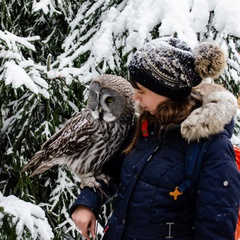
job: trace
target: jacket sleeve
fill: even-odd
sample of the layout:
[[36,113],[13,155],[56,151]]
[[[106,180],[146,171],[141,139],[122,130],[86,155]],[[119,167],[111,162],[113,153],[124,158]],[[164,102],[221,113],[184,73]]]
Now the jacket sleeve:
[[198,188],[198,192],[196,202],[196,214],[194,228],[195,235],[194,240],[204,240],[208,239],[227,240],[233,240],[235,239],[234,235],[237,221],[240,198],[240,173],[237,168],[236,163],[235,156],[232,144],[227,136],[223,134],[219,134],[210,144],[206,153],[205,153],[203,166],[201,170]]
[[88,207],[92,210],[96,217],[98,216],[100,212],[101,206],[117,193],[117,185],[114,180],[111,179],[109,183],[110,184],[106,184],[102,181],[97,181],[101,184],[101,188],[96,190],[91,188],[86,187],[82,190],[73,204],[70,208],[70,216],[78,206],[84,206]]

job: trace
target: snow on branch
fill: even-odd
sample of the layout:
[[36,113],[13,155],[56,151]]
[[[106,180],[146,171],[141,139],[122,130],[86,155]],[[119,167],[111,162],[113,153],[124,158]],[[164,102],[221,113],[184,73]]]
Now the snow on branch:
[[44,14],[46,14],[50,13],[51,16],[53,12],[57,12],[57,13],[61,14],[61,12],[57,11],[53,3],[53,1],[49,0],[44,0],[36,1],[34,0],[33,3],[33,8],[32,6],[33,12],[36,12],[42,10]]
[[12,220],[12,224],[15,225],[15,230],[17,235],[17,239],[25,239],[21,237],[28,231],[29,233],[30,231],[31,239],[49,240],[53,238],[53,233],[45,215],[45,213],[40,207],[29,202],[26,202],[12,195],[5,197],[0,192],[0,206],[3,210],[3,214],[0,214],[0,223],[3,219],[4,215],[9,215]]
[[48,87],[47,83],[41,76],[41,71],[43,74],[47,67],[34,63],[34,61],[29,59],[27,60],[22,53],[22,49],[26,49],[31,52],[31,51],[35,51],[35,46],[30,42],[40,40],[39,36],[23,38],[24,37],[19,37],[9,32],[5,31],[6,32],[0,31],[0,47],[1,51],[0,56],[0,60],[2,59],[3,63],[0,67],[0,75],[1,79],[5,80],[5,84],[12,84],[13,88],[18,88],[24,85],[27,88],[32,92],[36,94],[42,94],[45,98],[49,98],[49,95],[47,91]]
[[[181,1],[181,5],[177,0],[166,1],[162,0],[151,0],[147,1],[135,0],[121,1],[121,4],[114,3],[106,9],[106,1],[101,0],[94,3],[87,1],[84,4],[78,11],[70,26],[71,30],[62,45],[65,51],[62,55],[59,55],[56,61],[60,68],[71,67],[78,58],[88,55],[85,61],[83,61],[79,68],[82,79],[86,78],[92,73],[105,72],[109,70],[114,71],[121,69],[123,56],[128,55],[128,60],[131,56],[131,52],[135,49],[141,47],[143,43],[153,38],[152,31],[155,30],[159,36],[171,35],[175,33],[190,44],[194,46],[199,41],[204,41],[208,30],[216,29],[219,33],[219,38],[222,38],[221,33],[228,34],[240,37],[240,32],[238,26],[240,20],[240,16],[236,7],[230,7],[227,0],[212,1],[206,0],[200,1]],[[233,0],[232,6],[240,6],[239,0]],[[209,24],[210,12],[212,13],[213,21]],[[197,36],[201,36],[199,40]]]
[[[38,88],[36,85],[29,76],[24,69],[12,62],[7,62],[5,65],[6,69],[5,76],[6,80],[5,81],[6,84],[10,84],[11,83],[14,88],[17,88],[23,85],[24,85],[29,89],[36,94],[38,94],[39,93]],[[17,82],[16,79],[16,75],[17,77]]]
[[40,38],[39,36],[29,37],[25,37],[27,38],[17,36],[7,31],[4,31],[4,32],[0,30],[0,39],[4,41],[10,50],[11,50],[15,52],[19,51],[18,50],[18,48],[17,44],[20,44],[30,50],[35,51],[35,49],[34,45],[29,42],[40,40]]

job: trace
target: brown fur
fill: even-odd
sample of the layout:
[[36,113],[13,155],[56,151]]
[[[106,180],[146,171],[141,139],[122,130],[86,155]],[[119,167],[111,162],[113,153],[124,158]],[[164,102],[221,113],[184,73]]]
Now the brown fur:
[[209,78],[209,77],[213,78],[217,78],[222,72],[224,69],[226,65],[226,59],[225,54],[222,49],[218,46],[207,42],[203,42],[194,48],[193,53],[195,57],[195,70],[198,72],[202,79]]
[[228,124],[232,119],[236,113],[237,109],[237,100],[235,96],[223,87],[219,85],[212,83],[203,82],[195,88],[202,95],[203,99],[203,103],[202,107],[195,109],[189,116],[181,125],[181,132],[183,137],[189,141],[195,141],[201,138],[208,137],[212,135],[220,132],[224,130],[224,125]]

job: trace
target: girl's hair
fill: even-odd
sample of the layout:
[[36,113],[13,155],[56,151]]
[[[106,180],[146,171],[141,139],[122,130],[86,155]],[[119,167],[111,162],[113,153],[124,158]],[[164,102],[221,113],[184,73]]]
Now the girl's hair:
[[[153,126],[154,134],[160,138],[164,131],[174,126],[180,125],[189,115],[192,111],[202,105],[202,98],[199,92],[198,92],[193,88],[190,96],[182,100],[176,100],[170,99],[162,103],[157,107],[157,111],[156,115],[152,115],[148,112],[144,111],[141,112],[137,122],[135,133],[130,144],[123,152],[128,153],[133,149],[142,133],[142,129],[141,129],[143,121],[147,120],[150,126]],[[137,84],[132,81],[133,88],[138,88]]]

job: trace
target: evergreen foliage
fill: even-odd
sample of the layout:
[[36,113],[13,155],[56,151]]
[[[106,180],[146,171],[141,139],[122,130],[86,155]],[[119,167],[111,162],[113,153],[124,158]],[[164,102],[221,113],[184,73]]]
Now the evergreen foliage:
[[[87,85],[91,79],[101,73],[110,73],[120,75],[127,78],[127,62],[133,52],[146,40],[167,34],[183,36],[185,32],[179,28],[166,30],[166,18],[162,17],[151,19],[145,18],[139,22],[140,11],[143,7],[143,2],[136,0],[100,0],[96,1],[84,0],[47,1],[41,0],[1,0],[0,9],[0,70],[0,90],[1,94],[0,107],[0,188],[0,233],[1,239],[53,239],[57,240],[66,239],[79,239],[79,234],[67,211],[79,192],[79,179],[65,167],[56,167],[39,176],[30,179],[27,173],[20,172],[23,167],[40,147],[42,143],[61,127],[64,122],[84,107],[86,102]],[[215,10],[208,13],[208,18],[203,29],[192,29],[194,39],[199,41],[214,40],[218,42],[226,49],[229,58],[227,69],[217,81],[240,98],[240,37],[217,28]],[[16,211],[18,204],[24,203],[26,214],[33,209],[38,213],[30,212],[29,217],[35,223],[31,226],[21,216],[24,212]],[[240,112],[236,118],[235,141],[239,144],[240,128]],[[104,206],[99,220],[103,226],[109,211],[109,206]],[[38,229],[37,224],[41,227],[49,228],[46,235]],[[154,1],[148,1],[150,7],[152,3],[152,12],[156,7]],[[195,8],[193,3],[189,8],[189,13],[193,13]],[[10,203],[7,208],[6,201]],[[43,208],[45,215],[41,212]]]

